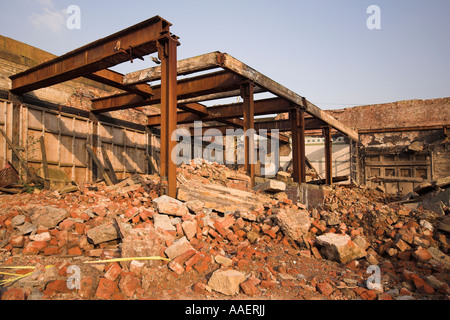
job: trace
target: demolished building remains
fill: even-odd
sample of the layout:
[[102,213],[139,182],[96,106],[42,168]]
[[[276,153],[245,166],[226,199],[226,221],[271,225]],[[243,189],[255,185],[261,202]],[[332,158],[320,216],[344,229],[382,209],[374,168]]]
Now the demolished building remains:
[[[177,61],[178,37],[170,32],[171,23],[157,16],[58,57],[12,39],[0,36],[0,168],[0,255],[0,299],[138,299],[149,298],[186,299],[231,298],[237,295],[267,299],[448,299],[450,294],[448,273],[449,191],[449,99],[352,108],[338,111],[323,111],[309,101],[228,54],[217,51]],[[171,157],[178,142],[172,137],[179,126],[197,138],[194,124],[197,120],[204,124],[201,135],[212,129],[220,133],[236,128],[253,132],[242,140],[245,152],[242,163],[223,164],[195,158],[177,166]],[[260,146],[254,136],[280,142],[275,154],[281,166],[270,177],[261,175],[263,163],[251,161]],[[123,75],[108,68],[153,54],[158,56],[161,65]],[[425,117],[409,117],[401,124],[391,118],[400,108],[419,110],[423,104],[439,109],[440,115],[424,123]],[[323,169],[317,168],[307,153],[307,136],[322,140]],[[333,139],[349,145],[346,169],[334,168]],[[239,96],[243,102],[209,106],[206,102]],[[368,268],[375,266],[381,270],[381,276],[374,284],[368,281]],[[73,268],[80,271],[79,286],[67,286]],[[273,97],[256,100],[258,93],[270,93]],[[236,147],[223,141],[213,141],[227,149]],[[18,266],[31,266],[22,273]],[[202,149],[209,146],[201,140]]]

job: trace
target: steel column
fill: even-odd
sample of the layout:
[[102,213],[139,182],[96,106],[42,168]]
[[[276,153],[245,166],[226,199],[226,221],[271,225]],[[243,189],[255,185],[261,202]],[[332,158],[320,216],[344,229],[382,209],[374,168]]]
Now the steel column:
[[163,181],[167,180],[167,194],[171,197],[175,198],[177,192],[176,165],[171,158],[172,151],[176,145],[176,140],[172,140],[172,133],[177,129],[177,41],[171,37],[167,37],[158,41],[158,52],[161,63],[161,151],[161,161],[160,174]]
[[305,125],[304,110],[302,109],[295,108],[290,111],[290,116],[292,131],[292,150],[293,172],[293,179],[295,182],[302,183],[306,182],[306,163],[305,140]]
[[254,130],[254,88],[252,83],[247,82],[241,85],[241,95],[243,99],[243,108],[245,141],[244,145],[245,153],[245,170],[250,176],[252,189],[255,184],[255,164],[256,160],[255,153]]
[[327,126],[322,128],[325,141],[325,164],[326,180],[326,184],[328,185],[332,185],[332,146],[331,131],[331,127]]

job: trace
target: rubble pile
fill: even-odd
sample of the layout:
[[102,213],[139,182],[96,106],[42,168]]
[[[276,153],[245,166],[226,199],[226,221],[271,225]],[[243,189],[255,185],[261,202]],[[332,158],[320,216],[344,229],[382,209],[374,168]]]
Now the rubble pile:
[[194,159],[188,164],[182,164],[178,169],[178,174],[189,180],[208,182],[218,184],[235,189],[248,190],[251,186],[251,181],[249,176],[242,171],[235,171],[224,165],[214,162],[210,162],[204,159]]
[[[183,176],[176,200],[162,194],[163,187],[157,176],[133,176],[110,188],[102,184],[86,185],[76,192],[64,194],[47,191],[0,197],[0,266],[35,266],[32,274],[1,288],[1,299],[143,299],[147,298],[188,299],[232,298],[238,295],[268,299],[447,299],[450,294],[448,271],[448,220],[429,211],[418,209],[414,211],[403,206],[386,204],[384,197],[366,189],[336,186],[330,190],[321,208],[308,208],[274,192],[237,190],[227,187],[227,180],[235,180],[239,174],[215,164],[191,163],[180,168],[179,175]],[[380,267],[380,282],[373,286],[367,281],[373,266]],[[71,289],[67,285],[69,279],[74,279],[73,266],[79,267],[79,286]]]

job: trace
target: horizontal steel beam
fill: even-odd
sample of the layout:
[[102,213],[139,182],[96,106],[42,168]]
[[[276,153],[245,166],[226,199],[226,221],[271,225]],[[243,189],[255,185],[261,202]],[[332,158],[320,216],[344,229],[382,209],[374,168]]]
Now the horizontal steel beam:
[[[268,134],[272,130],[277,130],[280,132],[287,132],[292,131],[291,120],[272,120],[274,121],[254,122],[254,128],[258,133],[262,130],[267,130]],[[327,124],[319,119],[311,117],[305,119],[305,130],[314,130],[321,129],[327,126]],[[204,132],[208,129],[218,129],[225,134],[225,130],[230,128],[230,126],[224,125],[218,125],[216,126],[212,126],[204,127]]]
[[92,74],[84,75],[85,78],[104,84],[108,85],[115,88],[125,91],[129,93],[133,93],[144,97],[148,97],[152,95],[152,90],[150,86],[146,84],[127,85],[123,84],[123,79],[124,75],[120,73],[108,69],[104,69],[93,73]]
[[[232,91],[238,89],[243,80],[240,76],[234,74],[226,71],[220,71],[222,72],[213,73],[185,79],[178,81],[177,86],[177,94],[178,100],[185,99],[226,91]],[[153,96],[149,100],[134,94],[121,94],[92,100],[92,110],[95,112],[104,112],[157,104],[161,103],[161,85],[152,86]]]
[[133,57],[137,56],[141,56],[157,52],[157,48],[156,41],[164,34],[168,35],[171,24],[167,21],[158,16],[152,18],[99,40],[43,63],[10,77],[12,81],[12,86],[11,91],[16,94],[21,94],[87,75],[94,73],[100,70],[105,69],[129,60]]
[[[221,61],[219,60],[221,56],[216,51],[211,53],[202,55],[178,61],[177,64],[177,75],[185,75],[197,72],[219,68]],[[127,74],[124,77],[124,84],[133,84],[144,83],[153,81],[161,79],[161,66],[154,67],[138,71]]]
[[[180,69],[179,74],[183,72],[201,70],[204,68],[210,69],[216,67],[231,71],[251,81],[255,86],[265,89],[278,97],[286,99],[297,106],[303,109],[309,114],[324,121],[334,128],[343,133],[353,140],[358,141],[358,133],[354,130],[346,126],[301,96],[283,86],[233,57],[225,53],[219,52],[213,52],[204,55],[183,60],[179,62]],[[126,83],[129,84],[155,80],[158,78],[158,67],[139,71],[131,74],[125,75]]]
[[[182,124],[191,123],[195,121],[220,121],[224,119],[238,118],[243,117],[243,103],[235,103],[226,105],[210,107],[207,107],[208,115],[203,116],[189,112],[178,112],[177,117],[177,123]],[[293,107],[291,103],[285,99],[275,98],[269,98],[271,99],[257,100],[254,103],[255,115],[274,114],[288,112]],[[159,126],[161,122],[161,118],[160,115],[152,115],[148,117],[148,126]]]

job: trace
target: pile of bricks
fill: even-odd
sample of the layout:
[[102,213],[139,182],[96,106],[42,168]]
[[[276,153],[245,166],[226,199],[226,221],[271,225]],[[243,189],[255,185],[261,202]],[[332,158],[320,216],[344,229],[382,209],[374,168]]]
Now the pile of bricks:
[[[248,220],[238,212],[220,213],[210,209],[189,207],[181,201],[161,195],[161,186],[156,176],[138,177],[134,176],[111,188],[100,184],[85,186],[76,192],[62,195],[47,191],[10,196],[0,206],[0,265],[17,265],[20,261],[35,262],[36,266],[33,276],[22,279],[3,289],[2,299],[53,299],[66,295],[79,299],[137,299],[149,297],[149,292],[157,292],[170,285],[167,277],[175,277],[186,282],[186,291],[195,297],[224,297],[237,294],[270,298],[272,294],[281,294],[290,299],[320,297],[327,299],[404,299],[430,297],[445,299],[450,295],[448,271],[449,265],[447,234],[438,227],[443,222],[430,211],[418,210],[413,212],[405,207],[386,204],[383,198],[368,190],[357,188],[335,187],[331,190],[322,208],[308,208],[277,194],[271,196],[272,201],[250,213],[257,219]],[[83,269],[80,289],[67,288],[67,269],[74,263]],[[113,262],[87,265],[82,262],[127,257],[132,257],[160,256],[171,260]],[[369,288],[367,282],[369,266],[379,266],[381,271],[380,288]],[[202,176],[197,170],[205,170],[203,163],[192,167],[182,167],[184,174],[191,169],[193,175]],[[51,267],[46,269],[44,261],[58,261]]]
[[178,175],[182,175],[188,180],[196,180],[206,182],[219,184],[228,187],[241,190],[248,190],[251,186],[251,178],[242,171],[235,171],[224,165],[215,162],[211,163],[203,159],[194,159],[188,164],[182,164],[178,169]]

